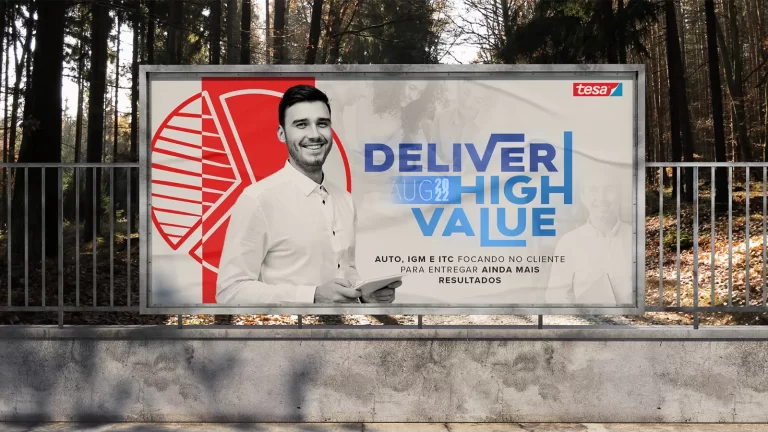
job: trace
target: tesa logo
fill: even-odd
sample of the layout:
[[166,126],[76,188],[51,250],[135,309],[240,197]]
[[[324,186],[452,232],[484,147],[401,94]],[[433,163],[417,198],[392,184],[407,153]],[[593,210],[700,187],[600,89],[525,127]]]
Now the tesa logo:
[[612,82],[614,83],[576,82],[573,85],[573,96],[600,96],[604,97],[611,96],[622,96],[622,83]]

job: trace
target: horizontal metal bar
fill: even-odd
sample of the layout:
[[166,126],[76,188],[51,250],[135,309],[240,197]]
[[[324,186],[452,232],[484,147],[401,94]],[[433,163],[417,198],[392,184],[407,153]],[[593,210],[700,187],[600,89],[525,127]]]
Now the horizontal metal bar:
[[646,162],[644,166],[648,168],[655,167],[660,167],[664,168],[669,167],[763,167],[768,166],[768,162]]
[[95,168],[100,167],[105,168],[109,167],[126,168],[135,168],[139,167],[139,163],[128,163],[123,162],[119,163],[0,163],[0,167],[25,168],[56,168],[54,167],[63,168]]
[[510,78],[510,74],[527,73],[548,77],[558,73],[580,74],[601,73],[631,73],[645,71],[645,65],[619,64],[472,64],[354,64],[271,65],[240,65],[139,65],[139,75],[148,74],[150,80],[163,79],[172,74],[182,73],[187,74],[203,73],[218,76],[232,74],[314,74],[331,73],[348,75],[361,73],[370,74],[385,73],[399,76],[417,73],[435,75],[441,73],[466,73],[470,74],[503,73],[505,78]]
[[[630,315],[639,316],[641,311],[631,305],[622,305],[614,307],[582,306],[540,307],[526,305],[515,308],[493,305],[473,305],[436,306],[430,307],[418,304],[402,305],[398,307],[373,305],[369,307],[352,306],[323,304],[295,306],[287,305],[273,305],[241,307],[228,305],[208,304],[196,304],[195,307],[199,314],[224,315],[294,315],[302,314],[313,315],[455,315],[591,315],[599,316],[608,315]],[[188,314],[189,306],[169,307],[147,306],[141,308],[141,314],[158,315],[169,315]]]
[[[62,307],[54,306],[32,306],[28,307],[20,306],[0,306],[0,312],[56,312],[60,311],[69,312],[134,312],[138,313],[140,310],[139,306],[66,306]],[[768,312],[768,307],[757,306],[733,307],[722,306],[712,307],[671,307],[645,306],[645,312],[678,312],[691,313],[695,312],[704,313],[764,313]],[[164,313],[157,313],[157,315],[168,315]],[[440,324],[440,327],[447,327],[451,325],[444,326]],[[503,326],[492,326],[495,327],[505,327]],[[533,323],[532,327],[537,327]],[[379,326],[369,326],[378,328]]]
[[647,306],[644,312],[686,312],[691,313],[695,312],[704,313],[723,313],[721,312],[733,313],[768,312],[768,307],[758,306],[743,306],[745,307],[734,306],[698,307],[700,308],[690,307],[669,307]]
[[66,306],[62,307],[54,306],[33,306],[29,307],[17,306],[6,307],[0,307],[0,312],[59,312],[57,311],[71,312],[139,312],[139,306],[133,306],[129,307],[125,306],[117,306],[113,307],[107,306]]

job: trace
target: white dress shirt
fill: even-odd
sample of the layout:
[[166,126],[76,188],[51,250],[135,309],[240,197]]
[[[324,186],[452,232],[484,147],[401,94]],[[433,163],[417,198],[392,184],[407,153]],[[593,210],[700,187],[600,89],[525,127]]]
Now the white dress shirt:
[[233,206],[220,261],[217,284],[217,304],[313,303],[316,287],[336,278],[348,279],[353,284],[359,279],[355,262],[355,237],[356,213],[351,195],[345,190],[328,183],[317,184],[286,162],[285,167],[269,177],[246,188]]
[[613,229],[604,235],[589,222],[563,236],[558,242],[554,255],[565,256],[565,263],[556,263],[552,265],[546,298],[548,303],[609,305],[626,304],[631,303],[633,258],[632,253],[632,226],[618,220]]

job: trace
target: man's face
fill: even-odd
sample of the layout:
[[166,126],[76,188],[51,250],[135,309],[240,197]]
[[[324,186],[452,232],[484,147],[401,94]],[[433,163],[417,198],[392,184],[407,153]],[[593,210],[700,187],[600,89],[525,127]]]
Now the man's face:
[[328,108],[324,102],[318,101],[311,102],[301,102],[293,105],[286,110],[285,114],[284,127],[280,126],[278,130],[279,141],[286,142],[291,162],[296,166],[308,170],[316,170],[321,168],[331,149],[332,139],[331,119]]
[[619,209],[619,191],[617,183],[608,178],[600,178],[595,177],[587,179],[581,190],[583,203],[588,210],[591,217],[604,219],[618,217]]

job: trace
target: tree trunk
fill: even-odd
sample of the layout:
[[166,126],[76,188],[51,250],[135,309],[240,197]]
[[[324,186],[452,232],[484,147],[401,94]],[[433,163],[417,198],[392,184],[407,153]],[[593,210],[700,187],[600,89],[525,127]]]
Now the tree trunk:
[[[27,52],[25,68],[25,75],[26,79],[25,86],[25,95],[24,93],[25,102],[29,97],[29,89],[31,89],[32,66],[32,62],[31,47]],[[26,20],[25,26],[27,29],[31,41],[32,37],[32,29],[36,28],[37,22],[33,17],[35,13],[36,9],[36,3],[30,3],[28,10],[29,15]]]
[[167,48],[169,64],[180,64],[181,55],[180,48],[181,36],[180,38],[181,16],[181,4],[180,0],[170,0],[169,5],[169,14]]
[[606,44],[605,49],[605,57],[610,64],[614,64],[618,63],[618,51],[616,45],[616,22],[613,13],[613,0],[595,0],[598,2],[597,6],[599,13],[599,19],[601,22],[601,27],[604,34],[600,36],[605,37]]
[[[514,51],[512,48],[513,32],[512,20],[510,16],[510,8],[508,0],[501,0],[501,8],[503,39],[502,58],[504,63],[511,64],[515,62]],[[607,1],[611,0],[604,0]]]
[[[17,131],[19,108],[19,103],[21,95],[21,82],[23,69],[27,59],[31,54],[31,45],[33,28],[31,19],[27,19],[27,24],[26,29],[25,40],[21,58],[17,60],[15,72],[16,77],[14,87],[11,118],[11,126],[9,142],[9,162],[16,162],[16,152],[15,147],[17,139]],[[16,46],[14,43],[14,55],[16,58]],[[16,33],[15,26],[12,26],[14,36]]]
[[81,31],[81,37],[78,42],[79,50],[77,75],[78,85],[78,95],[76,119],[75,156],[75,163],[79,163],[81,160],[82,134],[83,106],[84,91],[82,75],[85,67],[85,48],[83,42],[83,36]]
[[227,28],[227,64],[232,64],[230,65],[238,64],[238,56],[239,52],[238,45],[238,31],[240,28],[240,24],[237,19],[238,13],[238,0],[228,0],[227,7],[227,20],[226,24]]
[[[88,113],[87,163],[98,163],[102,161],[104,123],[105,119],[104,110],[107,69],[108,40],[111,24],[108,8],[98,3],[92,3],[91,38],[91,68],[90,73]],[[101,205],[101,169],[95,169],[96,177],[94,185],[93,173],[94,169],[87,169],[86,188],[87,213],[84,231],[84,237],[86,241],[95,241],[92,235],[95,227],[97,237],[100,233]],[[96,202],[93,202],[93,190],[96,190]],[[94,219],[94,208],[96,213]]]
[[251,15],[252,9],[250,0],[242,0],[241,36],[240,41],[240,64],[246,65],[251,63]]
[[[7,86],[8,50],[5,51],[6,56],[5,69],[3,69],[2,61],[6,39],[6,23],[7,7],[6,0],[0,0],[0,76],[2,76],[4,70],[6,73],[6,84],[5,88],[6,94],[6,98],[5,111],[3,123],[3,135],[4,133],[3,143],[4,163],[6,158],[5,155],[6,154],[5,149],[7,146],[7,137],[6,139],[7,131]],[[5,183],[2,183],[3,189],[5,191]],[[4,215],[0,215],[0,217],[4,217]]]
[[[139,50],[140,44],[139,39],[140,27],[140,19],[137,12],[136,17],[133,21],[133,42],[131,72],[131,113],[130,136],[130,160],[134,162],[138,161],[138,110],[139,88]],[[137,1],[136,8],[140,7]]]
[[[342,38],[341,30],[342,20],[347,4],[332,0],[329,8],[330,24],[328,32],[329,33],[328,37],[329,51],[327,61],[328,64],[335,64],[338,62],[340,55],[340,49]],[[341,4],[343,4],[344,8],[341,8]]]
[[271,28],[270,19],[270,0],[265,0],[265,25],[266,29],[265,34],[265,64],[271,64],[272,57],[271,53],[272,39],[270,32]]
[[625,19],[624,0],[618,0],[616,16],[617,25],[617,41],[619,53],[619,64],[627,64],[627,59],[626,38],[625,36],[626,32],[625,25],[626,17]]
[[309,37],[305,60],[305,64],[315,64],[321,29],[321,23],[323,4],[323,0],[313,0],[310,27]]
[[211,0],[211,13],[210,17],[211,37],[211,64],[217,65],[221,62],[220,58],[221,52],[221,0]]
[[274,30],[273,45],[274,49],[273,56],[273,64],[283,64],[285,59],[284,44],[284,32],[285,26],[286,4],[286,0],[275,0],[274,3],[275,8],[274,13]]
[[734,114],[736,123],[737,139],[740,157],[743,162],[747,162],[751,161],[751,151],[748,134],[746,112],[744,104],[743,65],[741,43],[737,19],[737,11],[734,0],[728,0],[728,11],[729,25],[732,45],[731,56],[733,67],[733,87],[732,96],[734,107]]
[[116,46],[115,69],[115,80],[114,103],[113,143],[112,156],[112,161],[115,162],[117,161],[119,135],[119,115],[118,111],[120,72],[119,68],[120,64],[120,35],[122,22],[121,21],[121,15],[117,14],[117,19]]
[[331,28],[333,21],[333,11],[336,7],[335,4],[335,0],[329,0],[328,7],[328,15],[323,27],[325,31],[321,38],[322,42],[322,50],[320,54],[320,59],[319,63],[324,64],[328,64],[328,57],[331,40]]
[[[696,142],[690,120],[690,107],[687,94],[686,79],[685,77],[686,71],[683,54],[684,48],[675,43],[673,48],[676,52],[675,56],[677,60],[677,69],[676,79],[678,90],[677,92],[680,121],[680,129],[682,142],[683,162],[694,162],[695,142]],[[689,168],[683,169],[684,175],[684,198],[686,202],[693,202],[693,187],[699,187],[693,184],[693,171]],[[678,41],[677,37],[674,42]]]
[[[705,7],[706,26],[707,36],[707,47],[709,66],[709,79],[712,97],[712,107],[714,131],[715,151],[715,157],[717,162],[726,162],[726,157],[724,123],[723,114],[722,88],[720,79],[719,56],[717,48],[716,20],[714,0],[705,0]],[[722,203],[727,201],[727,174],[726,169],[721,168],[716,171],[715,197],[717,201]]]
[[[63,2],[52,2],[39,9],[37,16],[38,29],[35,39],[34,64],[31,95],[25,102],[25,122],[24,133],[19,154],[19,162],[61,162],[62,112],[62,79],[64,54],[64,29],[67,4]],[[58,169],[45,169],[45,179],[42,178],[43,169],[28,169],[28,185],[24,181],[16,182],[14,190],[12,228],[14,232],[22,233],[26,222],[28,233],[30,261],[35,262],[44,254],[48,257],[56,257],[58,253],[58,207],[55,200],[42,210],[41,198],[45,196],[50,199],[58,194]],[[12,246],[14,254],[24,254],[24,237],[19,235],[13,237]],[[28,208],[29,218],[25,220],[25,196],[29,197]],[[41,243],[42,239],[45,243],[44,251]],[[44,239],[42,233],[43,227],[45,231]]]
[[666,0],[668,1],[672,1],[675,5],[676,20],[678,32],[679,42],[681,48],[680,53],[681,62],[684,70],[688,67],[688,62],[686,48],[687,47],[686,40],[686,33],[685,16],[684,12],[682,8],[682,4],[676,0]]
[[736,84],[732,53],[730,51],[727,45],[721,28],[718,22],[716,22],[716,28],[719,47],[723,57],[723,63],[725,71],[726,82],[731,98],[731,108],[729,111],[732,121],[732,135],[736,135],[736,148],[734,152],[734,158],[743,161],[744,154],[742,150],[743,144],[746,140],[746,130],[741,128],[741,123],[737,120],[740,118],[737,109],[739,105],[736,101],[741,99],[741,92]]
[[[8,73],[10,57],[10,49],[5,49],[4,80],[4,84],[3,88],[5,91],[4,101],[3,132],[3,163],[7,163],[9,158],[8,131],[8,127],[9,77]],[[7,190],[6,186],[10,180],[10,168],[4,168],[3,173],[2,204],[7,204]],[[2,28],[5,29],[5,16],[13,9],[3,0],[2,11],[0,11],[3,15]],[[7,205],[2,205],[2,224],[7,228]],[[10,39],[3,37],[0,43],[6,43],[9,48],[16,40],[11,41]],[[14,23],[14,18],[12,15],[10,21]],[[3,34],[5,37],[5,30]]]
[[[688,108],[685,93],[685,80],[677,31],[677,25],[675,13],[675,6],[673,0],[665,0],[665,15],[667,30],[666,40],[670,87],[670,118],[671,122],[673,159],[679,162],[683,152],[686,161],[692,161],[692,154],[690,130],[690,124],[688,120]],[[688,170],[684,170],[683,197],[686,201],[692,200],[692,179]],[[674,169],[673,182],[676,194],[677,173]]]
[[156,26],[155,17],[155,2],[150,0],[148,3],[149,12],[148,17],[147,33],[146,42],[146,63],[150,65],[154,64],[155,62],[154,50],[155,46]]
[[[136,12],[132,23],[133,29],[133,42],[131,72],[131,112],[130,135],[130,162],[138,162],[138,144],[139,134],[138,127],[139,123],[138,114],[139,90],[139,68],[140,50],[141,44],[139,35],[142,33],[142,21],[140,13],[140,2],[137,0],[135,4]],[[127,215],[130,221],[131,232],[135,232],[138,220],[138,188],[139,184],[138,180],[139,174],[138,170],[127,168],[126,171],[130,173],[130,183],[131,193],[129,197],[131,208],[131,212]]]

